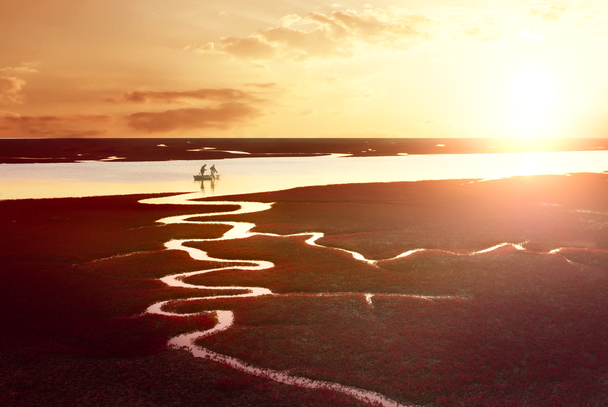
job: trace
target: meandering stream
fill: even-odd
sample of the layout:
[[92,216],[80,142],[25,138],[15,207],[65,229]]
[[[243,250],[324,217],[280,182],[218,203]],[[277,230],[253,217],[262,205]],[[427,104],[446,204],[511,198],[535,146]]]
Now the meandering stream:
[[[395,260],[426,249],[411,250],[389,259],[379,260],[371,260],[356,252],[338,248],[330,248],[316,243],[325,234],[318,232],[285,235],[251,232],[256,224],[244,222],[231,222],[192,220],[193,218],[210,217],[251,213],[269,210],[273,203],[221,201],[194,201],[201,196],[197,192],[160,198],[143,199],[139,202],[147,204],[216,205],[238,205],[239,209],[230,211],[174,216],[161,219],[156,222],[164,224],[226,225],[231,228],[219,238],[201,239],[171,240],[165,243],[166,250],[179,250],[187,252],[193,259],[200,261],[210,261],[231,264],[224,267],[196,271],[165,276],[159,280],[170,286],[197,289],[227,290],[226,294],[191,298],[179,301],[183,302],[203,299],[210,300],[222,298],[236,298],[269,295],[275,296],[288,294],[276,294],[264,287],[222,286],[206,286],[190,284],[183,281],[186,277],[225,270],[242,270],[255,271],[268,269],[275,266],[272,262],[264,260],[241,260],[214,258],[209,256],[205,251],[187,246],[188,243],[226,241],[246,238],[257,235],[281,238],[295,236],[309,236],[305,243],[319,248],[342,251],[350,254],[354,259],[375,266],[377,262]],[[330,382],[315,380],[304,377],[293,376],[286,372],[274,370],[252,365],[239,359],[212,351],[196,344],[196,340],[230,328],[234,320],[233,311],[205,311],[216,318],[217,324],[211,329],[179,335],[169,341],[170,346],[184,348],[190,351],[194,356],[210,359],[247,373],[267,378],[279,382],[306,388],[321,388],[340,392],[364,401],[388,407],[409,407],[414,406],[401,404],[376,392]],[[176,313],[164,310],[166,305],[176,300],[158,302],[150,306],[144,313],[186,317],[200,313]],[[505,246],[511,246],[518,250],[526,250],[521,244],[503,243],[484,250],[464,254],[445,251],[457,255],[477,255],[489,252]],[[401,294],[381,294],[385,295],[422,298],[430,300],[460,298],[451,296],[424,296]],[[363,293],[368,304],[372,306],[374,293]],[[321,294],[317,295],[351,295],[354,293],[339,293]],[[233,293],[237,289],[241,293]],[[552,255],[558,251],[551,251]]]
[[[150,204],[163,204],[168,203],[193,205],[207,205],[238,204],[241,208],[233,211],[174,216],[161,219],[157,221],[164,224],[173,224],[186,223],[203,225],[208,224],[220,224],[232,227],[220,238],[204,239],[171,240],[165,243],[167,250],[184,250],[195,260],[231,263],[230,266],[170,275],[159,279],[169,286],[200,289],[229,290],[242,290],[246,293],[220,295],[190,298],[186,300],[250,297],[265,295],[278,295],[264,287],[219,286],[205,286],[188,284],[182,280],[188,277],[227,269],[236,270],[262,270],[274,267],[274,263],[263,260],[229,260],[210,257],[202,250],[186,246],[188,242],[226,241],[236,239],[242,239],[257,235],[280,237],[310,235],[306,243],[317,247],[316,240],[323,237],[323,233],[310,233],[285,235],[251,232],[255,224],[243,222],[201,221],[189,220],[193,218],[251,213],[270,209],[272,204],[253,202],[213,201],[192,201],[201,197],[198,193],[160,198],[145,199],[139,202]],[[195,357],[207,358],[245,372],[286,384],[307,388],[321,388],[341,392],[363,401],[376,403],[388,407],[408,407],[414,405],[403,405],[376,392],[329,382],[290,375],[286,372],[254,366],[236,358],[215,352],[195,344],[196,340],[230,328],[234,320],[233,311],[205,311],[214,316],[218,322],[212,329],[179,335],[169,341],[170,346],[188,349]],[[166,304],[174,301],[163,301],[152,305],[145,311],[145,313],[173,316],[191,316],[199,313],[186,314],[169,312],[162,309]],[[369,263],[374,263],[358,253],[345,250],[356,259]],[[337,293],[336,295],[345,295],[353,293]]]

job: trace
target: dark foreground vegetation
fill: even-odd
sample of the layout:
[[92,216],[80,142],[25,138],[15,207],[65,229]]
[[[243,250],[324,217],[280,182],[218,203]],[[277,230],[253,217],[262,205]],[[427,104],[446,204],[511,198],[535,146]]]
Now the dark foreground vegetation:
[[[70,199],[0,201],[0,291],[0,358],[0,405],[207,405],[211,406],[316,405],[364,405],[334,392],[301,390],[247,375],[164,346],[169,337],[215,324],[209,316],[182,318],[138,315],[154,302],[174,298],[174,309],[184,311],[228,309],[235,313],[235,324],[231,329],[199,341],[200,345],[260,366],[376,391],[400,402],[434,406],[607,406],[608,346],[608,174],[574,174],[570,176],[536,176],[472,183],[464,180],[315,187],[236,197],[240,200],[276,202],[271,211],[220,217],[224,220],[255,222],[257,232],[288,234],[316,231],[325,233],[319,244],[356,251],[377,262],[375,266],[354,259],[348,253],[307,245],[303,236],[281,238],[260,236],[226,242],[191,243],[216,258],[271,260],[276,267],[262,271],[228,270],[190,278],[188,282],[209,285],[250,285],[267,287],[279,295],[245,299],[178,301],[202,294],[199,290],[169,288],[155,279],[173,273],[214,268],[219,264],[195,262],[182,252],[163,250],[163,242],[172,238],[214,238],[226,231],[224,225],[155,225],[155,219],[175,214],[213,212],[227,207],[142,205],[135,196]],[[429,249],[396,259],[400,253],[418,248]],[[514,243],[488,252],[473,254],[501,243]]]

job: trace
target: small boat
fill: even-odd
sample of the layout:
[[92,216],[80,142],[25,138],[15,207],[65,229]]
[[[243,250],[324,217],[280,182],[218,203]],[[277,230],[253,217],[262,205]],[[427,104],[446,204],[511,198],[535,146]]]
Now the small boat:
[[214,180],[218,180],[219,178],[219,174],[214,175],[216,176],[208,175],[204,175],[196,174],[198,175],[193,175],[195,181]]

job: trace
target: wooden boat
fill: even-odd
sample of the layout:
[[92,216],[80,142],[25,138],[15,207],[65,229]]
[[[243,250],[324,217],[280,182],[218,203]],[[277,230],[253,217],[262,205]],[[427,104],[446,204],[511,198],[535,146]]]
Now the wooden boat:
[[214,180],[218,180],[219,178],[219,174],[216,174],[215,177],[214,177],[210,175],[205,175],[195,174],[197,175],[193,175],[195,181]]

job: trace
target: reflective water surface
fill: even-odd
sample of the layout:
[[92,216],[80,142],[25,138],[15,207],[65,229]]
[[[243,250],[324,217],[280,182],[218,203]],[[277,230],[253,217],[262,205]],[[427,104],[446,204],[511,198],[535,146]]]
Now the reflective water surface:
[[[534,174],[560,174],[574,172],[599,172],[608,171],[608,151],[584,151],[577,152],[478,154],[430,155],[411,155],[388,157],[338,157],[334,156],[285,158],[245,158],[204,161],[126,162],[114,161],[53,164],[0,164],[0,199],[49,198],[171,192],[191,192],[200,191],[203,196],[219,196],[286,189],[301,186],[354,183],[456,179],[474,178],[485,179]],[[197,173],[204,162],[209,166],[215,164],[221,175],[218,181],[194,182],[192,175]]]

